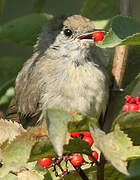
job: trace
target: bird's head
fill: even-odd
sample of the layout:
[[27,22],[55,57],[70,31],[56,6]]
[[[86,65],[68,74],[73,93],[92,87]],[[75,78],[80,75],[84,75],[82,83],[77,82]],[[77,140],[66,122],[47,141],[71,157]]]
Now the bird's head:
[[94,40],[92,36],[94,31],[95,31],[94,27],[93,22],[86,18],[79,15],[72,15],[74,16],[65,17],[61,17],[55,18],[51,21],[47,25],[44,29],[40,37],[38,44],[39,49],[44,49],[44,50],[53,45],[55,49],[65,49],[65,51],[70,51],[74,49],[78,49],[80,46],[80,49],[85,49],[86,47],[88,48],[92,45],[94,45]]
[[94,28],[93,22],[86,18],[79,15],[74,15],[69,17],[65,20],[64,20],[62,28],[60,33],[57,37],[57,40],[62,42],[63,43],[68,43],[74,45],[80,46],[85,44],[85,46],[88,46],[94,44],[94,40],[92,34],[93,36]]

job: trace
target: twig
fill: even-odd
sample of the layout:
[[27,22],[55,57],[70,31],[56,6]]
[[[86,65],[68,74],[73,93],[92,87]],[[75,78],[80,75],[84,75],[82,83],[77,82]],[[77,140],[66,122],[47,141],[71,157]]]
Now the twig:
[[133,4],[133,0],[120,0],[120,11],[122,15],[128,16],[132,16],[132,10]]
[[[114,111],[115,105],[116,100],[119,98],[121,91],[119,91],[122,87],[122,82],[124,75],[124,74],[126,67],[126,63],[128,52],[128,46],[117,46],[115,49],[113,64],[112,72],[113,78],[113,89],[118,89],[118,91],[113,92],[113,90],[110,94],[110,99],[108,107],[105,118],[104,122],[103,129],[105,132],[109,132],[110,129],[113,121],[113,116],[112,112]],[[120,11],[122,15],[131,15],[132,13],[132,1],[130,0],[120,0]]]
[[73,165],[73,166],[77,172],[83,180],[89,180],[85,173],[84,172],[80,167],[77,167]]
[[116,107],[115,108],[115,103],[118,99],[121,93],[122,83],[122,79],[123,81],[124,74],[126,67],[126,63],[128,52],[128,46],[119,46],[115,48],[114,58],[113,63],[112,73],[113,77],[113,84],[112,89],[110,93],[110,98],[107,111],[105,117],[103,128],[103,129],[105,132],[109,132],[114,119],[113,114],[114,111]]
[[100,162],[97,167],[97,179],[100,180],[104,180],[104,168],[106,161],[102,153],[101,152],[100,158]]
[[128,52],[128,46],[119,46],[115,48],[114,59],[113,63],[112,74],[114,78],[113,88],[115,89],[119,88],[117,89],[121,89],[122,85],[122,81],[124,76],[124,74],[126,67],[126,63]]
[[[105,132],[109,132],[113,121],[113,112],[115,108],[115,102],[119,97],[121,91],[119,91],[122,87],[122,82],[124,75],[124,74],[126,67],[126,63],[128,52],[128,46],[119,46],[115,48],[115,50],[114,57],[112,70],[113,80],[113,89],[118,89],[118,91],[112,91],[111,90],[109,103],[104,120],[104,124],[102,128]],[[132,10],[131,7],[131,0],[120,0],[120,10],[122,15],[131,15]],[[99,166],[98,164],[97,169],[97,180],[104,180],[104,167],[106,162],[104,157],[103,154],[101,154]]]

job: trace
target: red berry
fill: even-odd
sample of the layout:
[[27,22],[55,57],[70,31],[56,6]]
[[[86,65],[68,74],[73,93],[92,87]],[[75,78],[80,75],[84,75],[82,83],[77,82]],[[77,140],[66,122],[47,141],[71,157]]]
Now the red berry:
[[93,37],[95,41],[102,41],[104,38],[104,33],[101,31],[97,31],[93,33]]
[[127,95],[125,98],[127,103],[133,104],[134,103],[135,104],[136,103],[136,99],[132,96]]
[[51,158],[50,157],[46,157],[44,158],[39,160],[38,163],[43,167],[50,166],[51,164]]
[[129,109],[129,111],[135,111],[139,109],[138,105],[136,104],[130,104]]
[[123,111],[127,112],[130,111],[134,111],[139,110],[139,106],[136,104],[130,104],[128,103],[123,106]]
[[79,137],[81,134],[81,132],[79,131],[75,132],[70,132],[70,136],[74,138]]
[[140,104],[138,104],[138,110],[140,110]]
[[81,139],[84,141],[88,142],[90,146],[92,146],[94,141],[93,141],[92,137],[85,136]]
[[124,112],[128,112],[129,111],[129,107],[130,105],[131,104],[127,103],[122,107],[124,108],[122,108]]
[[138,104],[139,106],[140,102],[140,96],[139,96],[135,98],[136,102],[136,104]]
[[91,133],[88,131],[84,131],[80,133],[84,136],[86,136],[91,137]]
[[[98,157],[98,153],[96,151],[92,151],[92,155],[97,161]],[[94,159],[90,156],[88,156],[88,158],[90,161],[94,161]]]
[[77,112],[72,112],[73,117],[74,116],[77,115]]
[[74,154],[70,156],[70,162],[73,164],[71,165],[77,166],[81,166],[84,161],[83,156],[80,154]]

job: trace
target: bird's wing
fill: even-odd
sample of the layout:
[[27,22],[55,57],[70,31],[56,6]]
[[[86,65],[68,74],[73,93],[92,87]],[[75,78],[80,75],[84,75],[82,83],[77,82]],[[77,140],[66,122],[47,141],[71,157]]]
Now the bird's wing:
[[29,114],[23,114],[18,112],[16,104],[15,98],[13,98],[8,108],[7,116],[6,119],[13,121],[15,121],[21,124],[23,124],[21,125],[25,128],[33,126],[35,126],[40,116],[41,111],[40,113],[40,111],[36,111],[35,113]]
[[32,57],[25,63],[22,69],[18,75],[16,81],[15,93],[15,97],[12,100],[8,109],[7,118],[13,120],[11,121],[16,121],[20,123],[26,128],[28,127],[26,126],[34,126],[36,123],[39,117],[41,112],[40,111],[38,105],[40,97],[40,87],[39,80],[40,76],[36,73],[34,77],[34,75],[32,75],[33,68],[33,64],[36,58],[34,57]]
[[15,102],[15,98],[13,98],[10,103],[9,107],[8,108],[6,119],[18,122],[19,123],[20,122],[19,119],[19,115],[17,114],[17,110]]

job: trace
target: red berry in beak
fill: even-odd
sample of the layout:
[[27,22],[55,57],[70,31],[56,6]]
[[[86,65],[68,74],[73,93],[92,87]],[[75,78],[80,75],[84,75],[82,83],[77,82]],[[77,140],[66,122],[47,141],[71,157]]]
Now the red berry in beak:
[[102,41],[104,38],[104,33],[100,31],[97,31],[93,33],[93,37],[95,41]]

